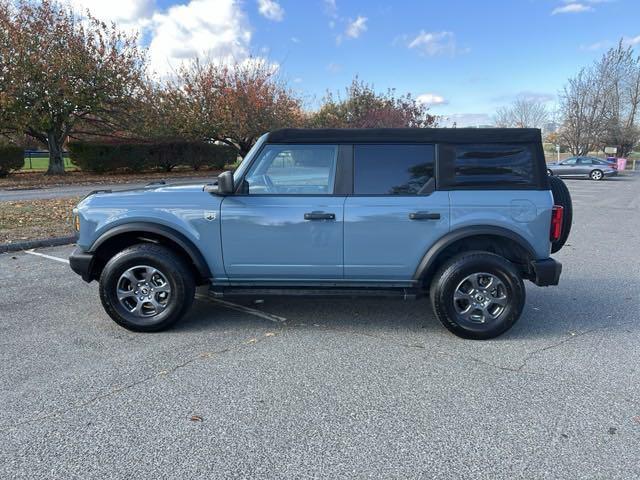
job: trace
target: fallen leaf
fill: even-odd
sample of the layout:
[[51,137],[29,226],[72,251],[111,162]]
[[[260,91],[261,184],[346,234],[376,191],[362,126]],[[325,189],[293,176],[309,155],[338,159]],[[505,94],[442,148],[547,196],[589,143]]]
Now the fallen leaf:
[[276,335],[276,333],[272,332],[269,332],[265,333],[265,336],[268,337],[272,337]]
[[191,421],[196,422],[202,422],[204,418],[198,415],[192,415],[190,418]]

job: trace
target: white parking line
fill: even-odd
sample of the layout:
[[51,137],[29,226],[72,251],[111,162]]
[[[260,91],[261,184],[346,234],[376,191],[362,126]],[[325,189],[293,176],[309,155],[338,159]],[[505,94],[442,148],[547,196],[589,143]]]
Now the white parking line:
[[[248,307],[223,300],[209,297],[208,295],[196,294],[196,299],[204,300],[219,304],[227,308],[249,314],[277,323],[281,323],[286,321],[286,318],[276,315],[264,312]],[[69,265],[69,260],[37,252],[32,249],[24,251],[25,253],[36,256],[63,263]]]
[[199,294],[195,294],[197,299],[219,304],[227,308],[249,314],[268,320],[272,322],[279,323],[286,322],[286,318],[273,314],[268,313],[248,307],[223,300],[211,297],[207,295]]
[[31,250],[25,250],[25,253],[32,255],[38,256],[52,260],[67,264],[69,264],[69,260],[53,256],[47,255],[39,252],[35,252],[32,248]]

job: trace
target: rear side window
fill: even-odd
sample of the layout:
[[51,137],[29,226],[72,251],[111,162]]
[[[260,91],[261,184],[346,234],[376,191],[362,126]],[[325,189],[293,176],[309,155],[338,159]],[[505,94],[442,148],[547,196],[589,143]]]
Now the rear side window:
[[531,145],[485,144],[454,145],[454,176],[453,181],[454,185],[466,187],[492,185],[534,185],[536,181],[533,154]]
[[354,150],[354,193],[364,195],[402,195],[423,193],[428,181],[434,177],[434,145],[391,145],[374,144],[372,145],[355,145]]

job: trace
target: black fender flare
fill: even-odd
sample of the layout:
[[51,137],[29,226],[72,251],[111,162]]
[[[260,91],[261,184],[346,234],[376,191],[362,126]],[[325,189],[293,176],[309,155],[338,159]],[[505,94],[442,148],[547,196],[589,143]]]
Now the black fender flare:
[[143,234],[148,233],[154,234],[168,239],[175,243],[185,251],[195,266],[200,276],[203,280],[211,278],[211,271],[203,255],[190,239],[183,234],[170,227],[160,224],[149,222],[133,222],[116,226],[102,233],[93,243],[87,252],[92,253],[96,252],[99,248],[109,240],[119,235],[126,233],[135,232]]
[[413,279],[416,281],[420,280],[427,271],[433,266],[439,255],[443,251],[450,245],[455,242],[467,238],[483,235],[490,235],[503,237],[515,242],[527,252],[531,259],[536,259],[535,250],[529,242],[523,237],[517,233],[503,227],[493,226],[470,226],[460,228],[452,231],[442,237],[431,246],[424,255],[415,272]]

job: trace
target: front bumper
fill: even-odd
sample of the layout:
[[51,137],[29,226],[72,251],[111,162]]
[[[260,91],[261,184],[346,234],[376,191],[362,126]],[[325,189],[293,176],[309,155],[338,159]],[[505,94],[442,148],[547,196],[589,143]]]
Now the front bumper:
[[84,281],[89,282],[93,281],[92,273],[92,269],[94,258],[94,254],[85,252],[78,246],[72,253],[69,258],[69,263],[72,270],[76,273],[81,276]]
[[547,286],[558,285],[562,269],[562,264],[552,258],[548,258],[543,260],[536,260],[531,262],[531,264],[533,275],[532,281],[539,286]]
[[604,174],[605,177],[613,177],[618,175],[618,171],[616,170],[613,170],[609,171],[605,171]]

